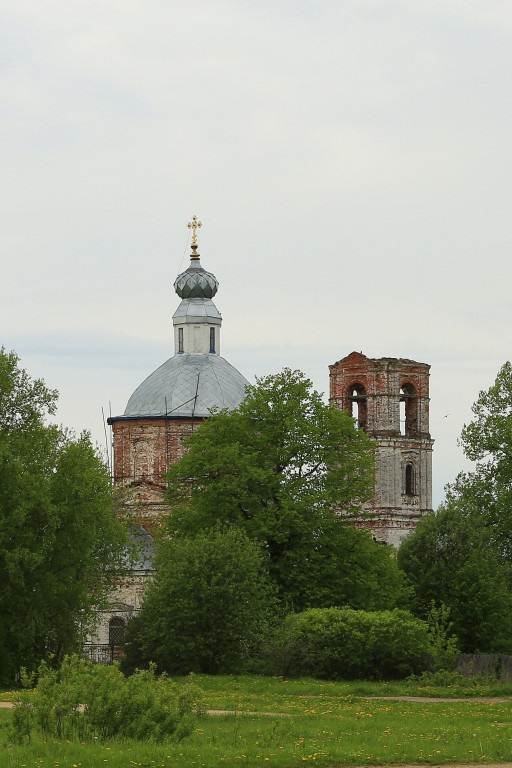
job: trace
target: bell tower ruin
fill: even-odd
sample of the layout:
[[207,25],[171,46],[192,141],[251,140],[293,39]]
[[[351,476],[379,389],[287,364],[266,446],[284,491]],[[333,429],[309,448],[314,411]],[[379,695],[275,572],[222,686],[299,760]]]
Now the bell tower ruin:
[[330,366],[330,402],[351,414],[356,421],[357,427],[363,429],[376,443],[376,472],[374,498],[364,505],[369,517],[363,524],[371,529],[375,539],[398,547],[405,536],[414,529],[420,517],[432,511],[432,440],[429,431],[429,365],[406,359],[387,358],[371,359],[360,353],[354,352]]

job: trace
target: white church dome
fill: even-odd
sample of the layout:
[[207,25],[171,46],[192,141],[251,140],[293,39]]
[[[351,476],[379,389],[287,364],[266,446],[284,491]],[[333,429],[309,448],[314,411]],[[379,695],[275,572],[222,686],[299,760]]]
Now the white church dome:
[[134,392],[128,402],[124,415],[128,417],[208,417],[212,408],[232,410],[237,407],[243,399],[248,382],[233,366],[220,356],[204,354],[182,354],[173,356],[149,376]]
[[214,275],[202,268],[197,250],[197,230],[201,224],[194,215],[189,227],[193,230],[190,267],[177,277],[174,286],[177,294],[182,300],[173,317],[175,354],[142,382],[130,397],[123,418],[175,418],[208,417],[213,409],[235,409],[243,400],[248,382],[236,369],[220,356],[220,332],[222,318],[212,299],[218,289],[218,282]]

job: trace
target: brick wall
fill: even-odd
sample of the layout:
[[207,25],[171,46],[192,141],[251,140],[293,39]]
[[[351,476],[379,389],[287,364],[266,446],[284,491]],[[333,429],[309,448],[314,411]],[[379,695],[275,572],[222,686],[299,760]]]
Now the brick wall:
[[165,474],[169,466],[183,456],[185,448],[185,440],[202,423],[204,419],[161,419],[142,418],[138,419],[112,419],[114,451],[114,485],[125,486],[135,483],[148,483],[160,486],[165,485]]
[[432,511],[432,443],[429,431],[429,365],[402,358],[387,358],[371,359],[360,353],[355,352],[330,366],[330,401],[356,418],[359,426],[376,442],[376,471],[374,496],[364,507],[372,516],[362,524],[371,529],[376,539],[398,546],[403,538],[415,527],[419,518]]

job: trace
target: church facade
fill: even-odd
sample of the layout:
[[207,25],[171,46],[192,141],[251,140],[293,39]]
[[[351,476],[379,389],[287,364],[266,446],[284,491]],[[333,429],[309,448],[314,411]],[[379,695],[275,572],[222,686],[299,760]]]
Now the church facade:
[[175,281],[174,288],[181,301],[173,317],[174,355],[147,377],[133,393],[122,415],[108,418],[113,440],[113,483],[121,492],[123,511],[132,529],[139,555],[131,573],[118,587],[107,610],[99,613],[97,626],[88,639],[86,649],[91,657],[99,661],[108,661],[117,652],[124,627],[131,616],[139,610],[146,585],[152,574],[153,541],[152,534],[167,507],[164,497],[166,470],[183,455],[186,440],[210,415],[211,409],[235,409],[242,401],[248,381],[220,354],[222,317],[213,301],[218,289],[218,280],[202,267],[197,242],[197,230],[201,225],[194,216],[189,226],[192,230],[190,265]]
[[[174,288],[181,301],[173,316],[174,355],[143,381],[129,399],[124,414],[108,418],[113,438],[113,479],[115,486],[122,490],[124,511],[134,527],[135,538],[141,544],[139,561],[132,574],[113,596],[110,609],[101,615],[97,629],[90,639],[91,646],[114,648],[128,619],[139,608],[147,580],[151,578],[152,532],[167,509],[164,498],[166,469],[183,455],[186,440],[209,416],[212,409],[235,409],[244,397],[247,380],[220,355],[222,317],[213,301],[218,289],[218,280],[201,266],[196,233],[201,224],[194,216],[189,226],[192,230],[190,265],[175,281]],[[374,497],[366,506],[368,517],[361,523],[371,529],[376,539],[396,546],[414,527],[421,516],[431,511],[432,461],[432,442],[429,432],[429,365],[408,360],[392,358],[369,359],[361,353],[354,352],[330,366],[330,402],[353,415],[357,425],[376,441],[376,472]]]

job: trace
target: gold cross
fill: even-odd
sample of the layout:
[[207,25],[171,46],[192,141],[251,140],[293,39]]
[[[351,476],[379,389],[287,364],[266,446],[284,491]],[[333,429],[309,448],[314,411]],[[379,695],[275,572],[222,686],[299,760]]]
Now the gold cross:
[[202,222],[198,221],[196,215],[193,214],[192,221],[187,224],[188,228],[192,230],[191,246],[197,246],[197,230],[202,226]]

